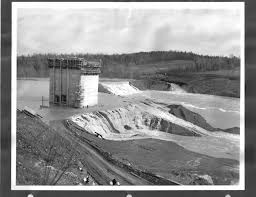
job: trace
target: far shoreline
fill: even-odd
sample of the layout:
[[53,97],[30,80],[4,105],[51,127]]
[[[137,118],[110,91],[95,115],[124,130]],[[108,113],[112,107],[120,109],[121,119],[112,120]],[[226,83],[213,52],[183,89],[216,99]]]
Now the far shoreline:
[[[111,82],[124,81],[139,81],[142,79],[125,78],[113,78],[101,77],[100,79],[99,77],[99,82],[103,82],[107,81]],[[21,80],[34,81],[48,81],[49,79],[49,77],[17,77],[17,80]],[[234,96],[223,95],[213,94],[198,93],[192,92],[187,92],[187,94],[197,94],[213,96],[217,96],[223,98],[236,99],[240,99],[240,97]],[[172,92],[167,90],[162,90],[160,89],[156,91]],[[141,91],[149,90],[153,90],[155,89],[147,89],[141,89]],[[135,84],[131,84],[134,86],[139,89],[141,88],[136,86]]]

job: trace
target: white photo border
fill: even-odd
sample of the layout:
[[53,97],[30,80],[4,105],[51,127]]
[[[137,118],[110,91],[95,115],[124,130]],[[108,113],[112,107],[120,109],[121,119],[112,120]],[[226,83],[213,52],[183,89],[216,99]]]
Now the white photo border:
[[[12,2],[12,42],[11,83],[11,99],[12,97],[11,106],[11,190],[65,190],[96,191],[144,191],[161,190],[165,191],[172,190],[183,190],[181,191],[190,190],[245,190],[245,53],[245,48],[244,44],[245,40],[245,2]],[[240,36],[240,154],[239,185],[210,185],[212,186],[204,185],[190,185],[172,186],[174,185],[166,186],[151,186],[120,186],[116,187],[110,186],[61,186],[23,185],[16,185],[16,137],[17,111],[16,113],[17,105],[17,18],[18,20],[17,12],[19,8],[43,8],[66,9],[91,9],[95,8],[124,9],[188,9],[240,9],[240,19],[241,23]]]

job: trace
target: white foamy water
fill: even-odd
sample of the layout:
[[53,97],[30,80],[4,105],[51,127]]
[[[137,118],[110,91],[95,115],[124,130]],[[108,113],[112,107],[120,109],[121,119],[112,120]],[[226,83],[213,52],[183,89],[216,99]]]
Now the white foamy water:
[[186,90],[185,90],[181,87],[178,85],[174,83],[170,83],[170,91],[172,91],[174,93],[186,93]]
[[125,96],[134,94],[142,92],[140,90],[129,83],[130,82],[124,81],[126,82],[100,82],[100,84],[99,85],[101,90],[100,91],[116,95],[121,96]]

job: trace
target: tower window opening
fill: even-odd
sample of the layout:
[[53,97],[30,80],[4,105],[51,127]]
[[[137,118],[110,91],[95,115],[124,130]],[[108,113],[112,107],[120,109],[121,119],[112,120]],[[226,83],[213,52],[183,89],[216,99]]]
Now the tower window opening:
[[67,101],[67,96],[65,95],[61,95],[61,101],[62,103],[66,103]]
[[59,103],[59,96],[57,95],[54,96],[54,101],[55,103]]

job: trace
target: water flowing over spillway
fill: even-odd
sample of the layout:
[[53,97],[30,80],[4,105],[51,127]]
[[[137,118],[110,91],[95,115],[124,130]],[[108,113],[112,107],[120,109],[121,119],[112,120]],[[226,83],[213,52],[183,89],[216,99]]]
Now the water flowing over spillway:
[[101,82],[99,85],[99,91],[102,92],[108,93],[120,96],[125,96],[134,94],[142,92],[137,88],[135,87],[127,81],[123,81],[125,82]]
[[180,86],[174,83],[169,83],[170,87],[170,91],[177,93],[186,93],[187,91]]

